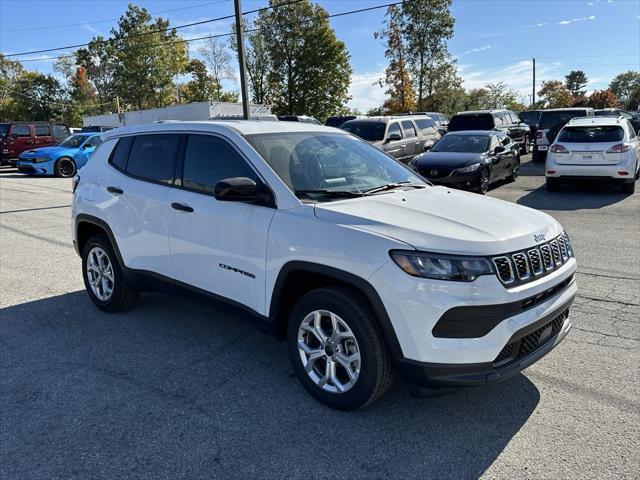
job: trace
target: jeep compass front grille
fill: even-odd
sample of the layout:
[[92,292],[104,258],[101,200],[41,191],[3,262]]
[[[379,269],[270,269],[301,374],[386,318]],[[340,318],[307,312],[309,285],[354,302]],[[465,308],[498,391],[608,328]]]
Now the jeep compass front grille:
[[499,279],[504,285],[509,287],[531,281],[551,272],[560,267],[574,255],[570,240],[567,234],[564,232],[549,242],[539,245],[534,248],[505,255],[497,256],[492,258]]

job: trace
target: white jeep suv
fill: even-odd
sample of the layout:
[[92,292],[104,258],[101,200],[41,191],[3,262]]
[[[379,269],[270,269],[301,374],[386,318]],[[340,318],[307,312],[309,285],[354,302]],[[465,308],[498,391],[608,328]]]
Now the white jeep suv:
[[559,190],[561,181],[584,179],[591,179],[620,182],[625,193],[633,193],[635,189],[635,182],[640,173],[640,143],[635,131],[629,121],[621,116],[618,117],[588,117],[571,119],[560,131],[554,143],[550,146],[546,162],[546,186],[549,191]]
[[417,389],[483,384],[507,379],[542,357],[561,341],[570,328],[568,311],[576,292],[574,251],[567,235],[556,221],[542,212],[494,199],[432,185],[378,149],[344,131],[309,123],[241,121],[177,122],[122,128],[103,134],[103,142],[74,181],[72,233],[74,244],[82,259],[82,272],[89,298],[101,309],[112,312],[132,306],[143,289],[162,289],[227,303],[245,316],[287,340],[291,364],[304,388],[319,400],[337,409],[355,409],[380,398],[396,374]]

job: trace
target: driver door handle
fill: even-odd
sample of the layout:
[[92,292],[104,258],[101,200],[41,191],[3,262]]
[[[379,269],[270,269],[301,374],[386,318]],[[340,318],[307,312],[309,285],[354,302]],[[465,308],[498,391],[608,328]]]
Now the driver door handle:
[[171,207],[176,210],[182,211],[190,213],[194,211],[195,210],[191,207],[187,205],[175,202],[171,204]]
[[110,186],[106,188],[107,191],[113,194],[121,195],[125,192],[121,189],[117,187]]

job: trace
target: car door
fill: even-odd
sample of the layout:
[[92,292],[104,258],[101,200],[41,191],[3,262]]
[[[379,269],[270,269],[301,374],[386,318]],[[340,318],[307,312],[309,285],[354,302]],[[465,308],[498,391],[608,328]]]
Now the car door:
[[34,145],[37,147],[48,146],[53,144],[53,138],[51,129],[51,125],[47,124],[34,124],[34,131],[35,135],[34,140]]
[[500,145],[505,149],[502,153],[501,169],[502,171],[501,175],[504,176],[508,175],[512,170],[516,157],[515,151],[518,151],[518,147],[516,143],[509,137],[505,135],[499,136]]
[[169,278],[173,277],[173,272],[169,248],[168,213],[168,197],[174,181],[178,155],[183,135],[170,133],[154,133],[120,138],[110,157],[109,162],[113,167],[105,187],[112,197],[111,201],[105,202],[102,206],[107,222],[111,227],[126,266],[133,269],[156,273]]
[[274,208],[249,203],[217,200],[213,195],[215,184],[224,178],[247,177],[258,183],[262,181],[237,148],[223,137],[211,134],[189,134],[184,153],[180,187],[172,189],[168,199],[169,209],[169,242],[175,278],[181,282],[243,304],[257,311],[264,311],[265,267],[269,226],[275,212]]
[[410,161],[417,153],[422,153],[424,144],[424,140],[421,140],[418,134],[416,127],[412,120],[403,120],[401,124],[404,134],[406,142],[405,155],[403,161]]
[[496,148],[503,146],[500,140],[499,141],[500,135],[492,135],[491,140],[491,146],[490,151],[492,167],[491,170],[491,182],[503,178],[504,174],[504,159],[505,161],[504,152],[496,152]]
[[[399,122],[393,121],[389,123],[385,137],[385,141],[382,147],[383,151],[398,160],[402,160],[406,155],[406,143]],[[399,135],[401,139],[395,140],[390,139],[393,134]]]
[[78,169],[82,168],[87,162],[88,159],[94,151],[97,146],[100,142],[100,135],[95,135],[87,138],[83,144],[79,147],[78,151],[74,157],[75,162]]
[[34,148],[34,138],[32,126],[25,124],[13,124],[9,133],[10,153],[11,157],[14,158],[18,157],[24,151]]

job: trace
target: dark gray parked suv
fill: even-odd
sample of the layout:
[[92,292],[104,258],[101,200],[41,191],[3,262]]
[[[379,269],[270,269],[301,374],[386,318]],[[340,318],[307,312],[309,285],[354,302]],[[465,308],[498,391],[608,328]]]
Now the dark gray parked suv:
[[520,145],[520,150],[523,155],[529,153],[529,145],[531,137],[531,132],[529,126],[519,118],[515,112],[503,109],[501,110],[485,110],[461,112],[454,115],[451,119],[449,125],[449,131],[492,130],[500,131],[508,136]]

